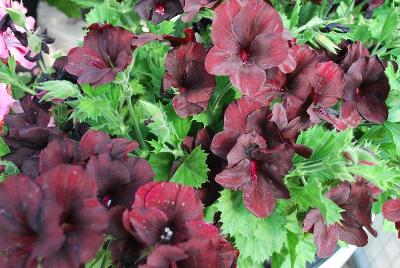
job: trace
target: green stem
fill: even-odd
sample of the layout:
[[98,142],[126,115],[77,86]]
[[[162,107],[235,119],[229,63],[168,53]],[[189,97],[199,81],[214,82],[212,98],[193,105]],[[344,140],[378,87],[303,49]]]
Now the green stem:
[[135,134],[142,149],[144,153],[143,157],[147,157],[149,152],[149,150],[146,142],[142,135],[141,130],[140,132],[139,122],[138,122],[133,110],[132,101],[130,96],[127,96],[128,107],[130,115],[132,118],[133,125]]

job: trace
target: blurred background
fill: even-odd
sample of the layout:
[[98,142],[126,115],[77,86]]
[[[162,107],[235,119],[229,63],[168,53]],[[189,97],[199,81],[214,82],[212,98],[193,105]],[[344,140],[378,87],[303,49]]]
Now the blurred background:
[[[329,263],[329,265],[321,263],[310,265],[310,267],[333,268],[400,268],[400,241],[395,233],[387,232],[390,227],[383,226],[383,217],[377,216],[374,222],[374,227],[378,232],[378,238],[371,237],[367,246],[355,250],[348,250],[348,252],[353,253],[343,266],[340,262]],[[47,59],[48,64],[51,64],[53,60],[51,55],[56,55],[65,54],[71,48],[77,46],[84,36],[84,32],[85,22],[78,17],[75,10],[70,9],[70,12],[75,12],[73,18],[69,17],[55,7],[51,6],[45,1],[25,0],[24,4],[30,8],[29,14],[37,18],[38,27],[47,28],[50,36],[56,38],[56,42],[50,48],[51,52]]]

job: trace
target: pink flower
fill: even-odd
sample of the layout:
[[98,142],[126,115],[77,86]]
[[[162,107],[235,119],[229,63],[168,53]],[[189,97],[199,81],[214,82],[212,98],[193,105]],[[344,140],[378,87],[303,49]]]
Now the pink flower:
[[9,111],[13,105],[15,101],[11,95],[10,88],[6,84],[0,83],[0,129],[5,115],[9,113]]
[[[7,62],[10,55],[13,56],[18,64],[27,69],[32,69],[36,66],[36,62],[29,62],[24,56],[31,50],[27,47],[23,46],[12,31],[10,28],[5,31],[0,33],[0,58],[3,62]],[[18,2],[14,1],[6,1],[2,0],[4,1],[0,1],[0,18],[7,14],[4,8],[11,8],[16,11],[22,12],[23,14],[27,14],[27,9]],[[35,26],[35,19],[32,17],[27,17],[26,21],[26,25],[29,31],[33,31]],[[20,32],[25,32],[25,28],[15,25],[16,30]]]

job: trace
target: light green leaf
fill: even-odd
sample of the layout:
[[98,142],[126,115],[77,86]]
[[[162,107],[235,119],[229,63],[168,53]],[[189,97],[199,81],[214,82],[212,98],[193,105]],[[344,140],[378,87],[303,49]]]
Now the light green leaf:
[[152,103],[146,101],[140,100],[139,102],[150,117],[152,121],[152,122],[148,124],[148,126],[151,132],[152,133],[158,137],[159,141],[163,143],[171,140],[171,135],[176,132],[172,125],[168,122],[167,117],[167,116],[161,105],[156,105]]
[[385,122],[384,125],[387,130],[392,134],[394,144],[396,145],[398,155],[400,155],[400,123]]
[[305,186],[300,186],[293,184],[295,183],[288,182],[287,185],[292,197],[303,211],[306,211],[310,208],[318,208],[323,216],[326,223],[329,224],[336,223],[342,218],[340,214],[343,210],[339,207],[332,201],[323,195],[322,191],[323,189],[319,181],[315,178],[310,178]]
[[207,158],[207,154],[202,150],[200,146],[198,146],[189,155],[178,168],[172,177],[171,181],[191,186],[197,188],[201,187],[202,184],[206,182],[208,178],[207,174],[209,170],[206,162]]
[[41,100],[46,101],[56,99],[62,99],[64,100],[70,97],[76,97],[80,96],[80,91],[78,86],[66,80],[54,80],[50,81],[47,81],[39,84],[34,88],[40,89],[47,92],[42,98]]

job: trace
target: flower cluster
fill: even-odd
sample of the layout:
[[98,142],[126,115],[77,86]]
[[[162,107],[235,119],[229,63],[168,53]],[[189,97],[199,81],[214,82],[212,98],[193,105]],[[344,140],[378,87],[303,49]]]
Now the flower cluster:
[[107,214],[96,198],[97,188],[95,179],[80,167],[67,165],[60,165],[38,177],[34,181],[24,176],[10,177],[0,185],[1,198],[0,202],[1,212],[0,242],[2,254],[1,259],[2,267],[35,267],[39,265],[43,267],[77,267],[95,256],[97,249],[103,244],[103,238],[107,225]]
[[135,200],[130,210],[126,210],[123,215],[123,225],[130,234],[138,237],[145,247],[153,247],[154,249],[147,259],[147,263],[141,267],[168,267],[171,265],[177,267],[231,267],[235,264],[238,253],[228,242],[219,235],[218,229],[214,226],[203,221],[203,206],[201,202],[193,188],[173,183],[168,183],[164,182],[158,183],[153,182],[142,186],[136,193]]
[[[284,1],[273,8],[273,1],[257,0],[150,0],[97,2],[87,17],[91,24],[81,46],[75,47],[54,62],[51,72],[44,72],[36,77],[42,65],[31,72],[32,81],[24,82],[20,73],[33,68],[53,40],[43,33],[33,32],[34,20],[28,17],[24,28],[18,20],[18,13],[22,21],[27,11],[16,1],[0,0],[0,58],[5,63],[0,66],[0,78],[10,78],[0,86],[0,267],[82,267],[92,260],[100,266],[154,268],[226,268],[259,266],[270,259],[302,268],[311,256],[328,257],[336,250],[339,240],[361,247],[368,243],[368,232],[376,237],[371,218],[373,202],[377,199],[394,198],[383,205],[383,215],[400,230],[400,202],[391,186],[396,185],[398,167],[394,166],[399,155],[397,119],[392,105],[397,93],[388,92],[400,74],[396,65],[378,58],[390,59],[397,50],[383,47],[389,35],[370,48],[355,40],[347,40],[347,26],[338,25],[329,15],[340,16],[343,6],[315,0],[302,5],[293,1]],[[388,6],[382,1],[360,1],[355,9],[364,21],[377,6]],[[302,15],[306,9],[315,18],[306,22]],[[390,15],[382,30],[391,27]],[[292,31],[285,30],[282,18],[291,18],[284,22]],[[313,238],[317,251],[308,246]],[[28,48],[28,41],[36,44],[36,49]],[[373,147],[382,141],[383,149]],[[344,30],[336,35],[335,29]]]
[[304,220],[304,231],[313,233],[315,243],[318,249],[317,255],[322,258],[331,256],[335,250],[339,239],[353,245],[360,247],[365,246],[368,242],[368,236],[364,228],[370,232],[373,236],[377,236],[377,232],[372,228],[371,213],[372,204],[374,200],[375,189],[361,178],[355,183],[351,184],[346,182],[339,185],[331,189],[326,195],[330,199],[343,209],[342,216],[342,220],[338,223],[330,225],[325,224],[322,215],[318,209],[313,209],[309,211]]
[[20,26],[14,24],[10,16],[6,13],[6,8],[14,10],[14,12],[19,12],[23,14],[27,14],[27,10],[19,1],[4,0],[0,0],[0,19],[1,17],[0,26],[0,58],[3,62],[7,62],[10,55],[14,57],[17,63],[18,63],[23,67],[27,69],[31,69],[36,66],[36,62],[32,62],[24,57],[31,51],[28,47],[28,42],[26,30],[33,31],[35,27],[35,19],[32,17],[26,17],[26,29]]

